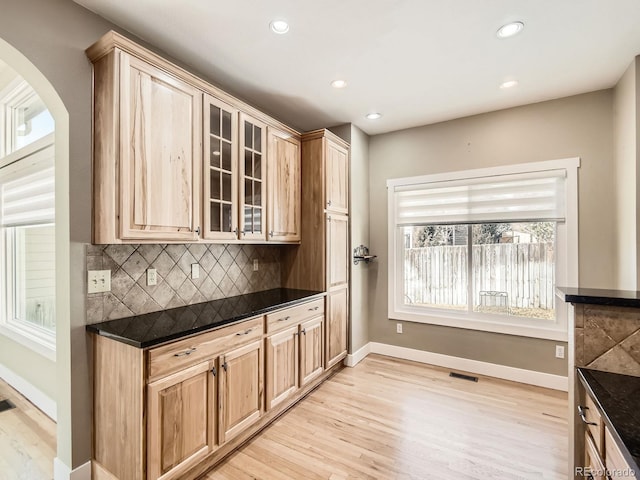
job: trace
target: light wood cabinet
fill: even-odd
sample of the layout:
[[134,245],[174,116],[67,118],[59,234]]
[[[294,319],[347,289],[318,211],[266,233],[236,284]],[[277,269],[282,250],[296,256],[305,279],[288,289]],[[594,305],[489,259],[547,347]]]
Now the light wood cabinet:
[[293,242],[299,242],[301,237],[301,217],[300,210],[301,194],[300,187],[301,181],[300,158],[300,141],[296,138],[289,134],[272,128],[268,128],[268,160],[267,164],[268,186],[268,214],[267,218],[269,240]]
[[266,162],[266,124],[241,112],[239,116],[240,120],[240,175],[239,198],[240,224],[240,239],[266,240],[265,210]]
[[298,370],[299,360],[299,327],[296,325],[266,338],[266,372],[267,376],[266,383],[266,404],[267,409],[271,409],[287,399],[298,389],[299,383]]
[[[94,439],[93,478],[100,480],[119,478],[134,480],[168,480],[176,478],[196,478],[262,429],[341,366],[337,364],[329,371],[324,369],[325,349],[325,298],[316,298],[274,312],[144,350],[98,335],[93,335],[94,369]],[[330,309],[337,309],[335,300]]]
[[327,264],[326,268],[327,272],[326,276],[327,280],[326,290],[331,291],[335,289],[345,288],[348,286],[349,266],[349,246],[348,241],[349,235],[348,228],[349,222],[347,216],[329,214],[326,216],[327,226],[326,230],[327,244]]
[[270,410],[284,403],[296,393],[298,389],[308,384],[324,372],[324,300],[319,300],[270,314],[267,317],[266,358],[266,409]]
[[325,145],[326,151],[326,171],[325,192],[326,208],[328,212],[347,214],[349,210],[349,150],[343,145],[334,141],[327,141]]
[[[300,242],[300,154],[299,133],[115,32],[110,32],[86,50],[94,66],[93,243],[145,243],[222,242],[261,243],[271,240],[281,243]],[[274,157],[272,175],[267,179],[267,165],[271,153]],[[270,136],[271,146],[267,143],[267,129],[273,132]],[[267,227],[273,234],[269,238]]]
[[114,50],[95,63],[94,123],[94,243],[115,243],[123,241],[197,241],[200,226],[201,140],[202,93],[191,85],[125,52]]
[[219,408],[219,440],[221,444],[230,440],[259,420],[264,411],[263,400],[263,363],[264,353],[262,339],[224,354],[220,359]]
[[350,248],[350,226],[348,202],[349,168],[349,145],[326,129],[303,134],[301,139],[302,177],[302,225],[301,246],[283,250],[282,274],[284,287],[327,291],[324,331],[324,366],[328,369],[346,357],[348,346]]
[[216,427],[216,370],[211,362],[203,362],[148,385],[148,417],[147,452],[148,478],[166,480],[179,477],[185,471],[199,462],[214,448]]
[[300,325],[300,335],[299,339],[300,343],[300,387],[304,387],[323,373],[324,369],[324,315],[312,319],[305,322]]
[[327,296],[326,327],[326,368],[329,368],[341,360],[346,357],[348,345],[348,289],[344,288],[329,293]]
[[238,236],[238,143],[237,139],[238,121],[238,114],[236,109],[229,105],[210,95],[204,95],[204,135],[203,196],[204,200],[203,211],[203,238],[214,240],[236,240]]

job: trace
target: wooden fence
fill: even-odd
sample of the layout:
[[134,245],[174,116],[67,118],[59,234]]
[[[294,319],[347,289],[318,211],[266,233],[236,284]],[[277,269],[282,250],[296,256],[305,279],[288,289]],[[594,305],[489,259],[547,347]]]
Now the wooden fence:
[[[505,244],[474,245],[472,252],[474,305],[501,306],[509,308],[554,309],[554,256],[552,243],[527,243]],[[468,265],[467,246],[440,246],[436,247],[411,248],[405,250],[405,303],[435,305],[466,309],[467,305]]]

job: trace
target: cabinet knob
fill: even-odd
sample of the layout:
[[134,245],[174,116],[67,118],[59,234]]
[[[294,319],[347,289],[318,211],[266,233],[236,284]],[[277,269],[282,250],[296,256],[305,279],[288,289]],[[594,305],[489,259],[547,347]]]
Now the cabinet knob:
[[233,232],[236,236],[238,234],[238,230],[236,227],[233,231]]

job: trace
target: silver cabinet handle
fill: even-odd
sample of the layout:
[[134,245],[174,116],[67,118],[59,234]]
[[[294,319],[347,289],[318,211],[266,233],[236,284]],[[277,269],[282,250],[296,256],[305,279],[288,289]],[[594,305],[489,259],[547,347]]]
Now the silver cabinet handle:
[[272,229],[269,233],[269,236],[272,237],[274,236],[274,233]]
[[195,230],[194,230],[197,235],[199,236],[201,234],[201,230],[199,225]]
[[589,408],[588,407],[584,407],[579,405],[578,408],[578,413],[583,423],[587,425],[597,426],[598,424],[594,422],[589,422],[586,418],[586,412]]
[[197,350],[197,348],[193,347],[195,348],[191,348],[183,352],[174,354],[174,357],[178,357],[187,356]]
[[332,205],[332,201],[330,200],[328,200],[327,203],[328,206],[331,206]]
[[302,334],[306,336],[306,329],[302,329],[301,332]]
[[314,306],[316,307],[310,308],[309,307],[308,311],[317,311],[319,308],[319,306]]
[[286,316],[286,317],[281,318],[277,320],[279,322],[286,321],[290,319],[291,318],[290,316]]
[[240,336],[247,335],[254,329],[249,329],[243,332],[240,332],[236,333],[236,336]]

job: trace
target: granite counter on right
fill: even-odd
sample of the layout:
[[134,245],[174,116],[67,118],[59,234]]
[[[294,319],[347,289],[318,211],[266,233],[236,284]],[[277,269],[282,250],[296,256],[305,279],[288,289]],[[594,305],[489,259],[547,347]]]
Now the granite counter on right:
[[569,328],[570,346],[573,350],[570,355],[570,365],[575,367],[569,393],[570,407],[573,413],[569,418],[573,449],[573,478],[640,478],[640,411],[636,412],[636,407],[640,406],[640,292],[633,291],[558,287],[556,291],[557,297],[574,306],[574,320]]

